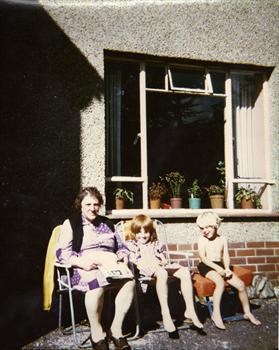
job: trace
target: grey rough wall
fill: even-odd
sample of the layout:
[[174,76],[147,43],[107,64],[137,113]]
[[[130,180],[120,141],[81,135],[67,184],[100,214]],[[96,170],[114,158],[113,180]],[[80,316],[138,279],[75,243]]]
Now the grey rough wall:
[[[103,77],[103,49],[149,54],[154,55],[213,61],[271,66],[278,66],[279,10],[279,3],[275,0],[235,0],[201,1],[197,0],[173,1],[98,1],[77,0],[73,1],[61,0],[50,1],[46,0],[39,1],[49,14],[78,48],[82,52],[99,74]],[[105,152],[104,127],[104,108],[101,103],[94,101],[94,105],[82,112],[82,163],[81,167],[82,181],[85,185],[93,182],[103,190],[104,186],[104,156]],[[271,107],[270,142],[272,153],[271,158],[273,166],[272,177],[278,183],[279,125],[278,126],[279,101],[278,68],[271,75]],[[273,190],[274,208],[279,209],[279,192],[277,187]]]

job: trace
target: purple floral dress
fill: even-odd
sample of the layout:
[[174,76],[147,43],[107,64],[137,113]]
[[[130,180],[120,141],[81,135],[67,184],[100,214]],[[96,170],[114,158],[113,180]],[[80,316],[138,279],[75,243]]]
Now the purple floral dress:
[[[110,227],[106,223],[102,222],[97,226],[88,223],[83,220],[83,239],[79,253],[72,251],[73,231],[69,220],[67,219],[63,224],[60,236],[57,245],[56,253],[57,261],[60,263],[75,265],[75,261],[79,259],[90,259],[91,254],[97,251],[104,251],[116,253],[118,258],[121,259],[125,256],[129,255],[129,251],[117,233],[112,231]],[[87,271],[77,267],[73,267],[73,273],[71,280],[73,287],[78,290],[85,292],[97,288],[105,286],[109,284],[101,272],[97,269]]]
[[140,244],[134,240],[127,240],[126,244],[130,252],[129,258],[131,262],[137,266],[141,275],[146,276],[152,276],[155,272],[161,260],[160,255],[165,252],[164,246],[158,241],[149,242],[146,244]]

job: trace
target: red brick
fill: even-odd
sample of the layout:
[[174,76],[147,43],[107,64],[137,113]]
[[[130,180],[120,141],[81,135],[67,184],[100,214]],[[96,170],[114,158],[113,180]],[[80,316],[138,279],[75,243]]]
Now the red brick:
[[259,272],[260,271],[275,271],[276,269],[276,268],[274,264],[267,264],[265,265],[258,265],[257,267]]
[[275,263],[279,264],[279,257],[267,257],[266,260],[267,263],[274,263],[277,264]]
[[278,247],[279,247],[279,242],[278,241],[276,242],[266,242],[266,247],[270,247],[268,248],[275,247],[273,248]]
[[275,249],[274,255],[279,255],[279,249]]
[[170,250],[177,251],[178,249],[177,250],[177,245],[175,244],[168,244],[169,251]]
[[256,255],[274,255],[274,250],[272,249],[256,249]]
[[179,261],[179,263],[180,265],[185,267],[188,266],[187,262],[184,260],[183,260]]
[[273,272],[267,272],[266,275],[268,278],[268,280],[276,280],[276,282],[279,278],[279,273]]
[[239,256],[254,256],[255,254],[255,253],[254,249],[240,249],[242,250],[237,250],[236,252],[238,257]]
[[248,248],[261,247],[265,248],[263,247],[265,247],[265,242],[247,242],[246,244]]
[[234,250],[229,250],[229,253],[230,257],[234,257],[236,254],[235,250],[233,249]]
[[178,244],[178,250],[181,251],[187,251],[192,250],[192,244]]
[[248,263],[253,264],[259,264],[264,263],[266,262],[266,258],[264,257],[248,257],[247,260]]
[[232,265],[245,265],[246,263],[246,258],[231,258],[230,260]]
[[235,248],[245,248],[245,243],[243,242],[236,242],[238,243],[230,242],[232,243],[228,243],[228,246],[230,249]]

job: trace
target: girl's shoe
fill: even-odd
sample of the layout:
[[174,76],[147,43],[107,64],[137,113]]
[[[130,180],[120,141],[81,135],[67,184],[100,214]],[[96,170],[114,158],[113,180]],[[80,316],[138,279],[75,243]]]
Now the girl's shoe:
[[176,330],[172,332],[168,332],[169,338],[174,339],[179,339],[179,334],[177,328]]
[[114,344],[116,350],[129,350],[131,349],[128,343],[126,338],[122,337],[118,338],[113,338],[115,337],[111,336],[111,339]]

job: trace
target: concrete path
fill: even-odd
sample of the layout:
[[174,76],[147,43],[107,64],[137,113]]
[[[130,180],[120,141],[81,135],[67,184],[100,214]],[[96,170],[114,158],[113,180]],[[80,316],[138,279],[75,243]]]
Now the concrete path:
[[[202,336],[192,329],[180,330],[180,339],[176,340],[169,339],[167,332],[155,333],[148,333],[141,338],[130,342],[132,350],[205,350],[217,350],[221,349],[232,350],[274,350],[278,349],[278,301],[275,297],[271,299],[255,299],[251,301],[253,312],[262,322],[262,326],[255,326],[247,321],[226,322],[226,331],[217,330],[209,318],[205,319],[204,328],[208,335]],[[56,329],[50,333],[23,347],[23,350],[33,350],[37,349],[44,350],[60,350],[64,349],[66,350],[77,349],[72,343],[72,337],[63,335]],[[110,344],[110,349],[114,349],[114,345]]]

